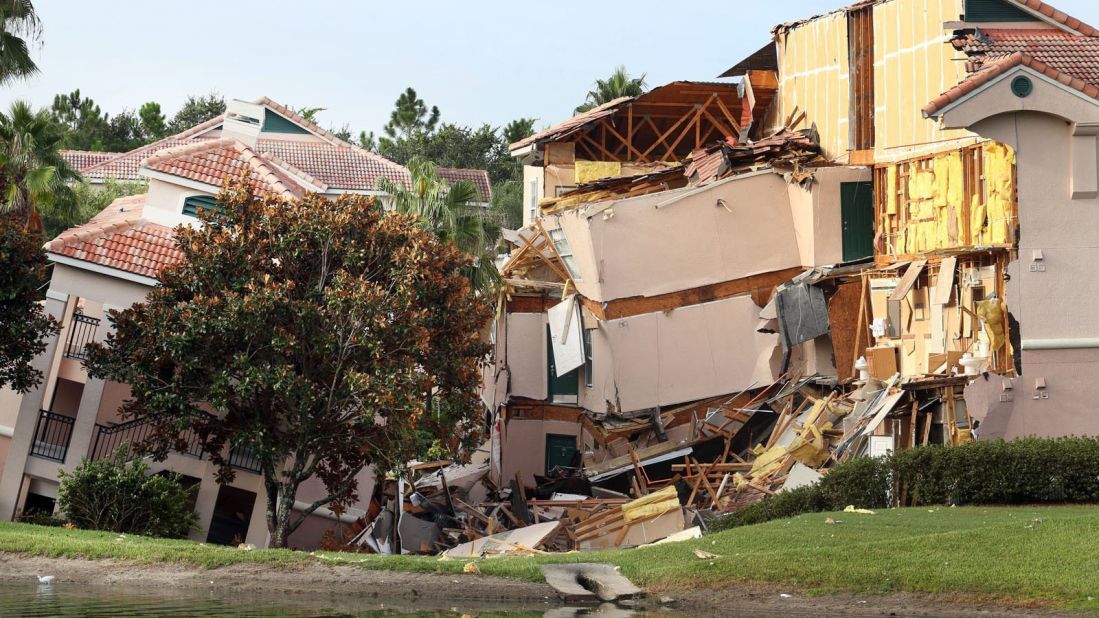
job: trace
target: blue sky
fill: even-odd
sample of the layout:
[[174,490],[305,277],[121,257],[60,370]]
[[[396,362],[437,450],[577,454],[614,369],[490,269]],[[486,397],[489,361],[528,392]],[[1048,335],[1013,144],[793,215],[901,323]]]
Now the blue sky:
[[[466,124],[503,124],[516,117],[533,116],[541,127],[568,117],[594,81],[622,63],[633,73],[645,72],[650,86],[678,79],[711,79],[768,40],[770,26],[843,6],[844,0],[804,0],[673,2],[667,0],[522,2],[515,0],[390,2],[319,0],[305,3],[280,0],[108,0],[104,2],[35,1],[44,23],[43,45],[34,52],[43,74],[0,90],[3,107],[16,97],[47,106],[55,94],[78,88],[109,113],[158,100],[169,117],[188,95],[216,91],[229,98],[253,99],[263,94],[293,107],[315,106],[328,108],[319,115],[322,125],[377,130],[384,124],[399,92],[411,84],[429,104],[439,105],[444,120]],[[1053,0],[1056,7],[1089,23],[1099,23],[1099,4],[1093,0]]]

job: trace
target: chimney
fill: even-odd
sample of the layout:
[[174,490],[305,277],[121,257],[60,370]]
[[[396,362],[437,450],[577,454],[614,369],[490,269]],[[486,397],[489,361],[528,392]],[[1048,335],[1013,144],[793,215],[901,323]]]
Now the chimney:
[[222,130],[222,137],[237,140],[250,147],[255,146],[262,127],[265,111],[264,106],[244,101],[234,99],[227,104],[226,115]]

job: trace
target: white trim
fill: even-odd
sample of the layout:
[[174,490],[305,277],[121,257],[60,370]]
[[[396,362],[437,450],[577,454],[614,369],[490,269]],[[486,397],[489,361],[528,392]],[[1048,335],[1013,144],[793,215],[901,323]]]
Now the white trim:
[[0,437],[6,437],[11,438],[14,434],[14,427],[4,425],[0,425]]
[[156,279],[136,274],[110,267],[103,266],[98,264],[61,255],[51,252],[47,252],[47,256],[50,261],[60,264],[101,274],[116,278],[123,279],[150,287],[155,287],[160,282]]
[[1022,340],[1021,344],[1022,350],[1052,350],[1075,349],[1092,349],[1099,348],[1099,338],[1065,338],[1061,339],[1028,339]]
[[55,300],[63,303],[67,302],[69,298],[69,294],[49,289],[46,294],[47,299]]
[[[1010,77],[1022,72],[1075,96],[1094,105],[1099,106],[1099,100],[1091,97],[1076,89],[1065,85],[1041,72],[1035,70],[1030,67],[1020,64],[1002,73],[971,92],[940,109],[930,116],[925,116],[926,118],[941,117],[961,104],[966,102]],[[1027,111],[1043,111],[1039,109],[1028,109]]]

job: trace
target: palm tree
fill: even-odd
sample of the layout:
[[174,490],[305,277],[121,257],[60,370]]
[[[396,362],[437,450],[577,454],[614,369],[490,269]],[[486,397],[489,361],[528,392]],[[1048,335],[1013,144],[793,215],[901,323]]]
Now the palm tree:
[[38,72],[37,64],[31,58],[27,41],[37,39],[41,31],[41,24],[37,14],[30,0],[0,0],[0,85],[5,85],[17,79],[28,77]]
[[47,109],[34,112],[26,101],[14,101],[7,115],[0,113],[0,212],[23,218],[23,224],[29,231],[42,232],[41,213],[46,212],[63,220],[71,220],[76,218],[76,205],[72,190],[68,183],[80,180],[80,175],[68,165],[58,151],[64,134]]
[[494,289],[499,280],[499,275],[495,267],[492,246],[497,231],[488,220],[486,209],[476,204],[479,194],[473,183],[465,181],[449,184],[438,176],[435,165],[423,157],[415,156],[406,164],[411,176],[409,184],[382,177],[378,180],[378,188],[391,196],[397,213],[419,217],[422,227],[431,231],[441,240],[452,242],[473,260],[464,273],[474,289],[486,293]]
[[644,93],[648,87],[645,81],[646,73],[636,78],[631,77],[624,66],[619,65],[607,80],[597,79],[592,90],[588,92],[585,102],[575,109],[575,113],[581,113],[619,98],[627,96],[638,96]]

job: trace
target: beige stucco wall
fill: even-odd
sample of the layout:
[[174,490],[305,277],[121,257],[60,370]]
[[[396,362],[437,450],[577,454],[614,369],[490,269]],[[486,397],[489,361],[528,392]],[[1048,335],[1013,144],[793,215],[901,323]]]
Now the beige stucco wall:
[[546,227],[565,229],[578,269],[577,290],[586,297],[599,302],[637,296],[654,296],[802,265],[793,222],[788,186],[782,176],[766,171],[719,182],[702,189],[675,191],[616,201],[608,210],[603,202],[546,217]]
[[506,346],[508,371],[510,378],[510,395],[515,396],[543,400],[547,397],[547,386],[548,373],[545,329],[547,324],[545,314],[537,313],[511,313],[506,315],[508,332]]
[[516,471],[522,471],[525,483],[534,484],[534,474],[545,474],[545,443],[547,434],[554,434],[579,436],[581,432],[579,423],[551,420],[533,420],[511,419],[504,426],[504,438],[502,446],[502,477],[505,483],[514,478]]
[[814,170],[814,182],[808,189],[793,183],[787,185],[792,219],[801,265],[812,266],[833,264],[842,261],[842,229],[840,184],[847,182],[867,182],[873,180],[870,168],[858,167],[823,167]]
[[[615,392],[619,409],[628,412],[659,406],[676,404],[738,391],[750,386],[770,383],[773,379],[770,361],[778,336],[754,332],[759,320],[759,309],[748,295],[679,308],[672,311],[646,314],[604,322],[604,330],[609,342]],[[595,357],[595,363],[602,366],[602,359]]]
[[150,288],[142,284],[61,264],[55,264],[49,290],[92,300],[107,306],[119,309],[127,308],[136,302],[142,301]]
[[[980,436],[1012,438],[1029,435],[1099,434],[1099,416],[1094,407],[1099,398],[1099,380],[1095,380],[1099,357],[1099,349],[1087,342],[1099,338],[1099,316],[1094,310],[1094,299],[1099,297],[1099,283],[1094,276],[1094,264],[1099,262],[1099,198],[1073,198],[1073,156],[1080,156],[1079,149],[1098,149],[1094,135],[1080,140],[1068,119],[1089,123],[1099,120],[1099,104],[1034,78],[1034,93],[1023,100],[1009,92],[1011,75],[946,114],[944,121],[951,124],[971,123],[970,128],[982,136],[1010,144],[1017,153],[1020,239],[1017,260],[1010,265],[1007,299],[1011,313],[1020,322],[1023,374],[1014,380],[992,376],[988,381],[978,380],[967,388],[966,396],[975,417],[983,418]],[[1082,349],[1030,349],[1033,344],[1052,341],[1086,346]],[[1075,170],[1099,175],[1093,159],[1090,170]],[[1045,380],[1044,395],[1036,386],[1037,379]]]

